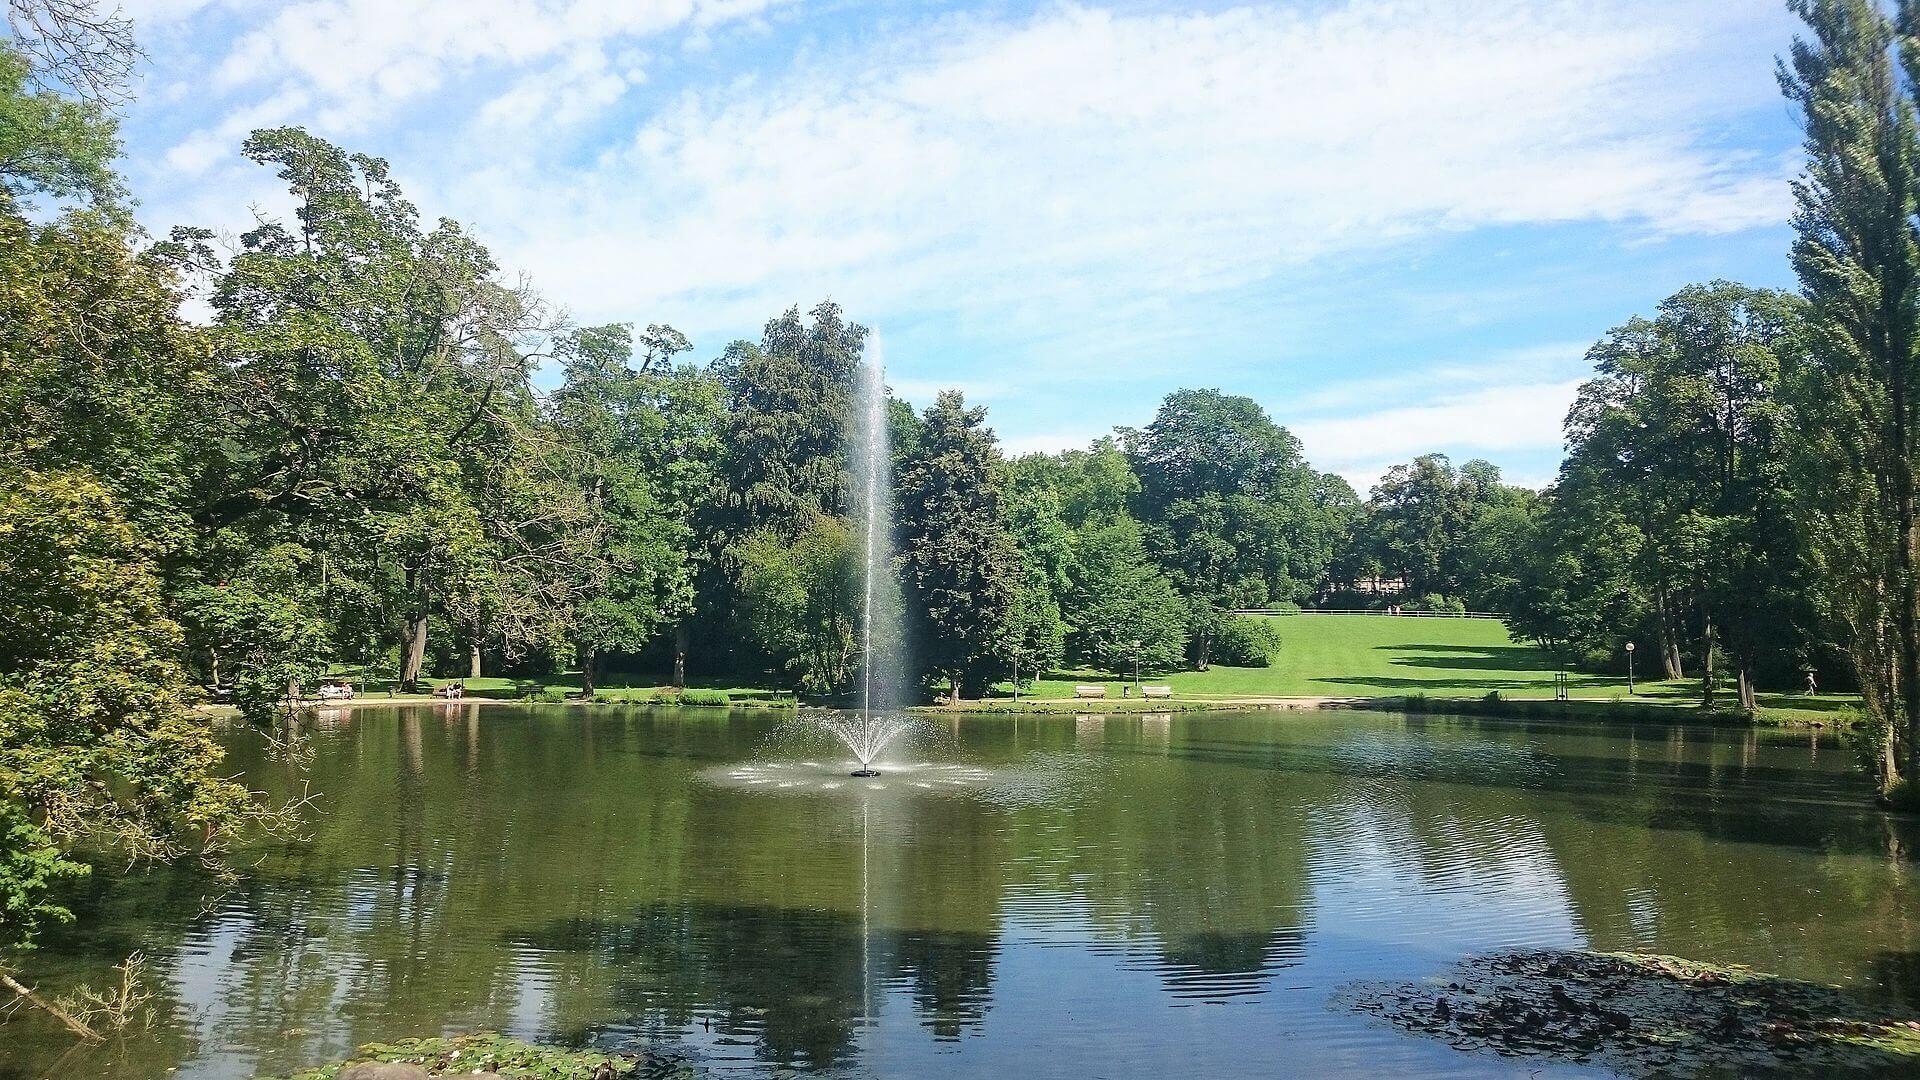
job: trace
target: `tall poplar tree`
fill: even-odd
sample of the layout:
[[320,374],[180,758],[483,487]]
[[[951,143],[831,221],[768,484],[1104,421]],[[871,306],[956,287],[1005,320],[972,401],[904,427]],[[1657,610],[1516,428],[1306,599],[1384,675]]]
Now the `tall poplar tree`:
[[1920,3],[1902,0],[1898,31],[1874,0],[1791,0],[1790,8],[1806,22],[1812,36],[1797,40],[1778,72],[1783,91],[1804,115],[1806,168],[1794,185],[1796,239],[1791,256],[1813,316],[1806,350],[1790,379],[1802,436],[1796,469],[1814,560],[1870,710],[1888,723],[1890,733],[1876,757],[1883,789],[1920,770],[1920,633],[1916,633],[1914,422],[1917,371],[1915,349],[1920,249],[1915,237],[1916,159],[1914,107],[1910,88],[1920,65],[1915,35]]

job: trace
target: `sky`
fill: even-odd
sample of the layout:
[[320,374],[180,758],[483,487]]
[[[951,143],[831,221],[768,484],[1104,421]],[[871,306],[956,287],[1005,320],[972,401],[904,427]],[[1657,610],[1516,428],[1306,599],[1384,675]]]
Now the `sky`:
[[984,406],[1009,452],[1077,447],[1119,425],[1144,425],[1168,391],[1203,386],[1251,396],[1299,436],[1314,466],[1346,476],[1363,495],[1386,467],[1429,451],[1494,461],[1514,483],[1550,483],[1561,455],[1560,426],[1596,337],[1690,283],[1718,279],[1791,288],[1788,219],[1800,134],[1773,74],[1797,27],[1778,0],[1280,0],[1270,4],[861,2],[844,0],[120,0],[150,58],[126,120],[127,172],[149,230],[189,223],[235,233],[289,205],[270,172],[238,154],[249,130],[288,123],[386,160],[424,216],[457,218],[576,322],[670,323],[688,334],[703,361],[788,307],[830,298],[882,336],[890,385],[919,405],[951,386]]

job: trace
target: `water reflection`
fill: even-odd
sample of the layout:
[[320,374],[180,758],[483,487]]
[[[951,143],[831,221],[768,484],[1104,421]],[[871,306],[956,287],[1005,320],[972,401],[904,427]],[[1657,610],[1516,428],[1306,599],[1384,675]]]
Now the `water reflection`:
[[309,776],[322,804],[308,842],[262,851],[243,886],[204,907],[205,882],[186,869],[98,878],[82,901],[87,920],[34,959],[33,974],[54,989],[143,948],[167,980],[156,1031],[59,1063],[69,1045],[31,1019],[10,1020],[0,1044],[0,1078],[52,1075],[242,1077],[313,1063],[369,1040],[483,1028],[577,1043],[677,1042],[720,1068],[864,1075],[1028,1073],[1047,1060],[1101,1075],[1262,1074],[1284,1040],[1289,1067],[1301,1073],[1475,1075],[1519,1068],[1397,1035],[1325,1006],[1335,987],[1358,977],[1424,977],[1466,952],[1529,944],[1668,952],[1864,986],[1908,1000],[1917,992],[1911,825],[1870,810],[1831,735],[1606,728],[1350,714],[987,718],[955,726],[922,775],[951,767],[964,784],[833,789],[740,782],[806,764],[768,758],[768,722],[751,715],[471,706],[343,713],[315,723],[311,764],[290,768],[238,734],[234,754],[254,784],[288,794]]

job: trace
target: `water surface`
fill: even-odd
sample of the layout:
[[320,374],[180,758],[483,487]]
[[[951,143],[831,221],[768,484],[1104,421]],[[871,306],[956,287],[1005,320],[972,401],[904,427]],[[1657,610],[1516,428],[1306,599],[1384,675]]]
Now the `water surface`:
[[829,746],[764,714],[467,705],[332,713],[314,734],[310,760],[285,763],[246,731],[231,735],[236,765],[254,785],[286,797],[310,783],[317,805],[306,841],[251,851],[242,883],[220,895],[191,870],[99,875],[82,903],[82,927],[51,938],[29,972],[53,989],[142,950],[164,986],[153,1031],[88,1051],[28,1017],[0,1025],[0,1079],[57,1076],[231,1080],[318,1064],[366,1041],[490,1028],[537,1040],[616,1047],[647,1040],[683,1046],[722,1075],[938,1076],[1604,1075],[1594,1066],[1463,1053],[1328,1004],[1353,979],[1428,977],[1464,954],[1524,945],[1664,952],[1844,984],[1912,1006],[1920,995],[1913,822],[1875,812],[1834,733],[1688,730],[1336,713],[965,719],[889,753],[902,765],[877,786],[842,780]]

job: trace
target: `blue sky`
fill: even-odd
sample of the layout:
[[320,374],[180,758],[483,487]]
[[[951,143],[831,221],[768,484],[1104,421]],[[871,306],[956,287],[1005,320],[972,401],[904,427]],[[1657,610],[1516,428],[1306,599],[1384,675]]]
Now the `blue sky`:
[[1720,278],[1783,287],[1798,133],[1772,72],[1796,27],[1777,0],[1357,0],[1264,4],[981,4],[776,0],[122,0],[151,58],[127,121],[128,171],[150,229],[193,223],[234,232],[286,205],[271,176],[236,153],[252,127],[298,123],[351,148],[384,156],[425,214],[458,218],[577,321],[671,322],[690,335],[702,360],[787,306],[831,297],[883,335],[891,383],[917,403],[952,385],[986,406],[1009,450],[1058,449],[1149,418],[1162,395],[1183,385],[1250,394],[1301,437],[1313,462],[1366,488],[1386,466],[1428,450],[1495,461],[1517,482],[1546,483],[1559,461],[1559,425],[1594,337],[1690,282]]

